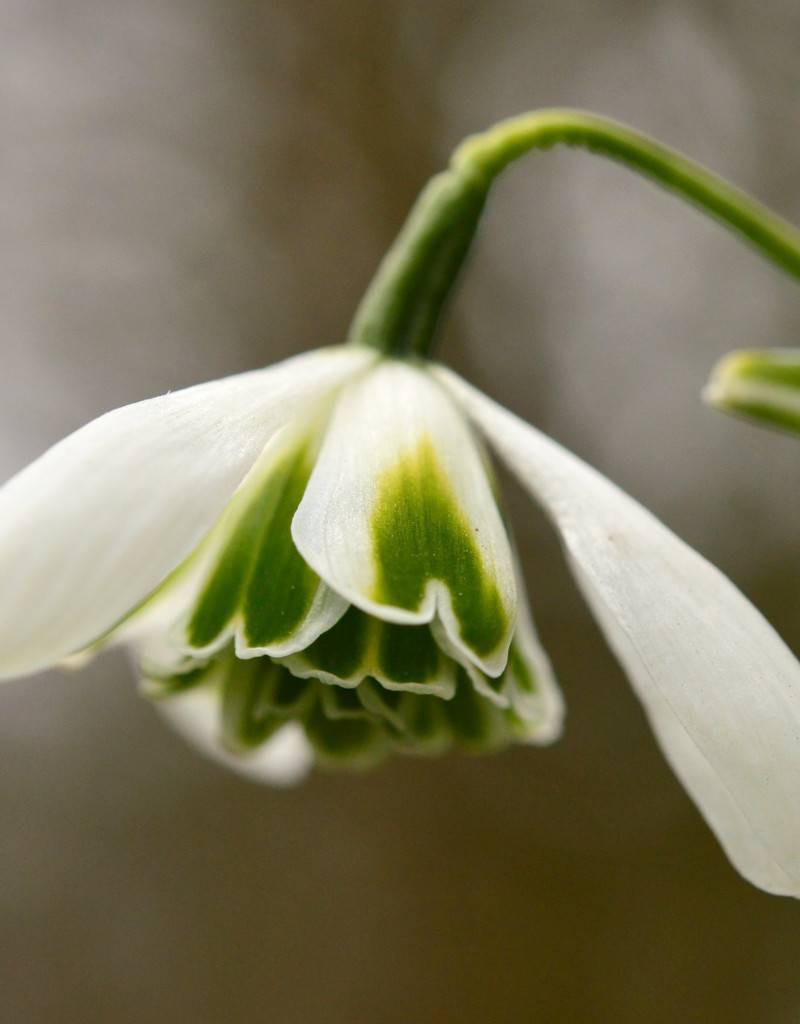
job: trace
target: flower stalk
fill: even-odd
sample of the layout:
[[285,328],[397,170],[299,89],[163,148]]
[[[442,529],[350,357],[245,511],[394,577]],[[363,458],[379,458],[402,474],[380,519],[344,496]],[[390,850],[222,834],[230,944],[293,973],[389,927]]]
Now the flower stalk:
[[419,197],[397,239],[384,258],[357,311],[349,335],[349,341],[369,346],[387,354],[429,356],[439,322],[474,238],[491,184],[509,164],[533,150],[546,150],[561,144],[585,149],[614,160],[647,177],[729,228],[757,251],[795,277],[800,278],[800,231],[769,209],[695,161],[644,134],[611,119],[576,109],[547,109],[504,120],[488,130],[468,138],[454,151],[448,169],[433,178]]

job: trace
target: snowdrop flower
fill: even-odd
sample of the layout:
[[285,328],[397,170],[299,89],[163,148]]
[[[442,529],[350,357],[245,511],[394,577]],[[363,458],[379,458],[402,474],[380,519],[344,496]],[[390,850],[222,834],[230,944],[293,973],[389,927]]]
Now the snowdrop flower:
[[137,403],[108,413],[55,446],[0,489],[0,674],[6,678],[81,659],[112,643],[125,643],[135,655],[144,688],[179,730],[208,754],[254,777],[281,784],[299,779],[312,765],[366,767],[393,751],[432,756],[450,749],[497,750],[511,743],[548,743],[559,736],[564,708],[546,655],[539,642],[486,451],[491,447],[551,516],[577,581],[646,710],[664,753],[741,873],[772,892],[800,895],[800,671],[794,657],[764,619],[723,575],[598,472],[428,357],[444,303],[472,240],[491,182],[509,161],[529,149],[565,142],[587,146],[631,165],[707,209],[789,269],[800,248],[792,230],[698,166],[621,125],[574,111],[549,111],[512,120],[466,142],[423,193],[364,298],[345,346],[303,354],[279,365]]

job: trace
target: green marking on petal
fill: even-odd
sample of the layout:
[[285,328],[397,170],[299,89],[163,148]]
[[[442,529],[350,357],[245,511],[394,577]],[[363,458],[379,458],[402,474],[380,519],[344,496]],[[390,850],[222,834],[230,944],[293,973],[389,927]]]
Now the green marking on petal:
[[512,675],[519,690],[526,695],[536,694],[539,688],[536,681],[534,669],[527,661],[516,644],[512,643],[509,653],[508,666],[505,674]]
[[541,723],[540,719],[530,720],[524,717],[513,709],[507,709],[503,713],[506,726],[511,736],[516,742],[523,743],[529,742],[536,739],[541,729]]
[[403,734],[399,740],[400,749],[407,753],[426,756],[441,755],[451,747],[453,741],[446,709],[449,703],[436,698],[410,693],[405,693],[399,709],[403,719]]
[[344,680],[348,679],[356,675],[366,655],[369,637],[370,618],[352,605],[342,618],[331,629],[324,633],[303,652],[303,659],[311,666]]
[[506,741],[504,725],[504,713],[489,701],[478,694],[464,669],[460,667],[458,675],[458,684],[455,696],[445,704],[446,712],[453,735],[457,742],[467,749],[475,751],[486,751],[496,749]]
[[207,665],[202,665],[182,671],[177,670],[166,673],[160,671],[156,668],[141,665],[141,679],[142,693],[150,699],[157,701],[183,693],[207,681],[211,667]]
[[264,742],[286,721],[286,716],[276,712],[269,697],[277,676],[285,671],[273,663],[262,664],[255,660],[243,661],[229,655],[223,678],[221,700],[221,727],[223,743],[232,750],[253,748]]
[[374,598],[377,602],[413,611],[421,607],[429,581],[438,580],[448,588],[454,614],[459,624],[461,641],[480,656],[490,655],[503,641],[510,626],[510,612],[504,605],[499,589],[485,565],[471,525],[464,514],[439,463],[432,441],[425,437],[415,449],[382,474],[379,481],[376,506],[371,525],[377,576]]
[[422,684],[436,679],[440,668],[440,652],[428,626],[406,626],[387,623],[383,623],[380,630],[378,661],[381,673],[396,683],[417,683]]
[[217,558],[215,568],[196,605],[187,628],[187,639],[192,647],[205,648],[214,642],[230,624],[237,612],[250,567],[270,504],[273,500],[270,477],[260,488],[255,497],[250,503]]
[[319,578],[304,561],[295,547],[291,535],[291,522],[302,497],[312,469],[312,462],[307,447],[303,447],[279,467],[272,481],[273,503],[262,531],[261,540],[254,562],[243,604],[244,636],[250,647],[261,647],[282,641],[290,637],[307,615],[319,586]]
[[[317,763],[323,767],[362,769],[371,766],[391,752],[420,756],[437,756],[454,747],[475,753],[496,751],[514,742],[541,742],[549,708],[541,699],[548,687],[537,680],[537,665],[515,639],[511,645],[507,667],[498,680],[489,680],[470,663],[462,664],[439,647],[427,627],[394,626],[352,609],[330,631],[311,645],[316,663],[348,671],[341,685],[323,669],[308,672],[308,651],[277,659],[268,657],[238,658],[233,644],[209,657],[205,664],[178,661],[185,673],[148,681],[150,695],[166,697],[198,683],[214,689],[220,700],[220,740],[228,752],[245,754],[266,741],[289,720],[299,724],[314,749]],[[396,681],[373,675],[379,654]],[[414,681],[427,672],[439,689]]]
[[317,700],[305,723],[306,734],[314,749],[318,762],[323,766],[335,767],[364,768],[372,766],[388,752],[388,744],[383,728],[368,718],[329,718],[325,713],[321,700]]
[[356,692],[359,700],[366,711],[382,720],[394,729],[400,732],[405,731],[405,720],[402,711],[402,706],[406,695],[401,691],[387,689],[378,682],[372,679],[367,679],[358,686]]
[[449,661],[440,651],[428,627],[400,625],[383,622],[351,606],[343,617],[302,652],[280,659],[290,670],[300,675],[317,675],[325,681],[353,687],[372,676],[385,687],[450,696],[454,689],[453,670]]
[[321,691],[321,697],[324,714],[331,719],[340,719],[349,718],[368,719],[369,715],[356,690],[333,685],[323,685]]
[[201,649],[212,645],[228,631],[241,609],[245,640],[250,647],[260,647],[286,640],[302,622],[309,610],[319,587],[319,579],[298,553],[291,539],[291,521],[307,484],[313,462],[305,444],[283,456],[270,468],[245,505],[215,561],[215,568],[195,606],[187,628],[187,638],[190,646]]
[[[282,667],[279,672],[269,672],[267,689],[262,699],[277,713],[285,717],[301,715],[310,704],[313,694],[313,688],[309,680],[298,679]],[[268,662],[271,659],[262,659]]]

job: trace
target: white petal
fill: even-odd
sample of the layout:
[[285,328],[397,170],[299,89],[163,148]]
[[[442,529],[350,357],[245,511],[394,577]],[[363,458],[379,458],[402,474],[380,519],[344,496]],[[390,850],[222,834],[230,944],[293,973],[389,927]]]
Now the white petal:
[[545,505],[560,530],[578,578],[606,635],[649,713],[667,757],[701,809],[737,868],[755,884],[773,893],[800,895],[800,665],[772,628],[727,579],[640,506],[593,469],[447,371],[438,371],[523,483]]
[[653,692],[647,704],[648,717],[661,745],[662,751],[673,769],[715,833],[733,865],[741,874],[768,891],[780,895],[797,895],[796,876],[789,875],[773,860],[767,845],[761,842],[742,810],[727,790],[720,785],[716,772],[668,706],[656,707],[656,697]]
[[306,561],[334,590],[365,611],[389,621],[408,624],[429,622],[438,614],[453,643],[489,675],[498,675],[504,668],[515,617],[515,592],[510,547],[481,454],[464,417],[429,373],[410,364],[387,359],[347,387],[338,400],[319,457],[293,523],[293,539]]
[[288,786],[301,781],[309,772],[313,764],[313,752],[300,726],[292,721],[280,728],[268,741],[251,753],[240,755],[229,754],[221,745],[218,732],[219,710],[219,694],[214,686],[197,686],[181,694],[158,701],[156,706],[173,728],[201,753],[253,780],[279,786]]
[[371,355],[356,349],[341,349],[312,352],[269,368],[205,384],[118,409],[95,420],[57,444],[0,489],[0,678],[23,674],[55,662],[95,640],[148,595],[190,553],[218,517],[268,439],[294,413],[369,363]]

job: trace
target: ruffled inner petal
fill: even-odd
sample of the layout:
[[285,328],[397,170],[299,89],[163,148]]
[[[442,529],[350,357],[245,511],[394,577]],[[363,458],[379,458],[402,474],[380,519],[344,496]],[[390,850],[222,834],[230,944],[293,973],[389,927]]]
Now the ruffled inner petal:
[[368,678],[374,679],[389,690],[401,690],[447,698],[453,695],[455,688],[454,668],[452,662],[439,647],[427,626],[405,626],[381,621],[352,606],[338,623],[303,651],[282,660],[295,675],[347,687],[355,687]]
[[386,359],[340,395],[317,462],[291,527],[294,539],[304,558],[332,588],[367,613],[401,625],[426,624],[438,616],[453,645],[485,673],[498,676],[504,668],[516,615],[516,598],[510,548],[482,453],[464,418],[427,371],[409,363]]
[[313,434],[292,424],[274,439],[234,498],[206,545],[214,554],[204,557],[206,576],[196,583],[197,593],[192,607],[175,636],[175,642],[196,655],[214,653],[235,636],[237,653],[244,658],[262,655],[280,656],[306,646],[338,620],[347,608],[347,602],[330,590],[300,556],[291,538],[291,521],[304,490],[313,465],[315,442]]

